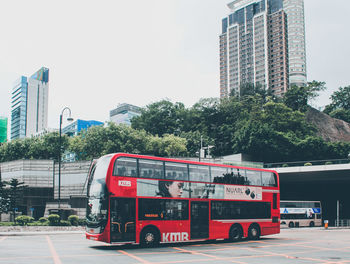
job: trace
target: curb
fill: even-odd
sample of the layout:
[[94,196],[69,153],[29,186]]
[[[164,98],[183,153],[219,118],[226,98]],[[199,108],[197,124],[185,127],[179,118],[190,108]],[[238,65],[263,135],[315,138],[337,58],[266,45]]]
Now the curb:
[[58,235],[63,234],[61,235],[68,234],[85,234],[85,231],[35,231],[37,232],[31,231],[24,231],[20,232],[0,232],[0,237],[3,236],[28,236],[53,235],[53,234]]

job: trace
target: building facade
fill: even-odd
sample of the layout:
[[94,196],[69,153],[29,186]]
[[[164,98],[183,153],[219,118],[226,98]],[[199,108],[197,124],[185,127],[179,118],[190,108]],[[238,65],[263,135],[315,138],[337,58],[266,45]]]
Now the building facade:
[[6,142],[7,140],[7,125],[8,121],[7,117],[1,117],[0,115],[0,143]]
[[27,107],[27,88],[28,84],[27,81],[27,77],[22,76],[15,82],[14,87],[12,91],[11,104],[11,140],[13,139],[24,138],[26,135],[26,123],[27,117],[26,119]]
[[79,132],[83,130],[87,130],[89,127],[103,125],[104,123],[99,121],[93,120],[85,120],[77,119],[77,120],[66,126],[62,129],[62,134],[66,134],[70,136],[78,135]]
[[35,73],[29,78],[23,76],[18,80],[16,81],[12,91],[11,106],[11,140],[20,138],[29,137],[42,131],[48,128],[48,101],[49,79],[49,69],[43,67]]
[[[78,135],[79,132],[83,130],[87,130],[89,127],[103,125],[104,123],[99,121],[93,120],[85,120],[77,119],[77,120],[66,126],[62,129],[62,134],[65,134],[69,136],[73,136]],[[76,161],[76,154],[72,152],[66,151],[63,155],[62,157],[63,161],[70,162]]]
[[307,82],[306,59],[305,27],[304,8],[304,0],[283,0],[283,9],[289,19],[287,24],[288,30],[288,38],[289,72],[289,79],[290,85],[304,86]]
[[[55,212],[59,209],[62,213],[75,214],[81,218],[85,218],[87,199],[86,200],[87,190],[87,175],[91,161],[70,162],[68,163],[63,162],[61,168],[61,178],[59,181],[58,163],[52,160],[19,160],[0,163],[1,176],[1,180],[8,181],[12,179],[16,179],[20,182],[24,182],[26,187],[17,204],[17,212],[23,214],[33,216],[36,220],[43,216],[47,217],[50,213]],[[60,188],[60,202],[58,202],[58,196]],[[4,216],[2,219],[6,219]]]
[[110,121],[115,123],[118,124],[125,124],[130,126],[131,124],[131,120],[133,117],[141,115],[141,108],[137,106],[129,104],[124,103],[118,105],[117,108],[110,111]]
[[[292,15],[288,15],[285,9],[290,13],[298,13],[298,17],[304,16],[302,7],[295,10],[294,5],[300,6],[303,0],[236,0],[228,4],[230,10],[230,14],[222,20],[222,33],[220,36],[220,97],[223,98],[233,94],[240,94],[240,86],[247,83],[256,85],[258,84],[269,90],[277,96],[283,96],[291,83],[289,77],[291,72],[289,60],[290,55],[289,42],[295,39],[289,37],[289,29],[298,26],[298,32],[303,34],[303,39],[299,34],[297,38],[304,43],[302,47],[303,51],[293,51],[293,53],[301,53],[305,54],[305,33],[301,32],[299,26]],[[305,69],[303,83],[299,82],[299,86],[306,83],[306,71]],[[295,48],[301,49],[301,45],[295,46]],[[292,82],[299,78],[293,77]]]

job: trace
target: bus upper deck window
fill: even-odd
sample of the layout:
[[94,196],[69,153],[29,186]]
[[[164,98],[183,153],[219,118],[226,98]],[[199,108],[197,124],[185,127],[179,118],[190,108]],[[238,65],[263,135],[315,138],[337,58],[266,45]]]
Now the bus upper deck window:
[[137,161],[135,158],[121,157],[115,161],[115,162],[113,170],[113,175],[116,176],[126,176],[137,177]]
[[270,172],[262,171],[262,185],[264,186],[277,187],[276,175],[274,173]]

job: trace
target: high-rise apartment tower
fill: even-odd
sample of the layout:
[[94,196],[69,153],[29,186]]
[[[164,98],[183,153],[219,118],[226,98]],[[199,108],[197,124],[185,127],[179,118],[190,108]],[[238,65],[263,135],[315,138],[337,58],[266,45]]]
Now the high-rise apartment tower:
[[230,93],[239,94],[241,85],[247,83],[262,85],[265,89],[269,89],[277,96],[282,96],[291,84],[304,85],[306,81],[305,40],[304,25],[303,0],[236,0],[228,4],[230,10],[230,14],[222,20],[222,33],[220,36],[220,98],[227,97]]
[[19,138],[29,137],[48,128],[48,99],[49,77],[49,69],[43,67],[35,73],[29,78],[23,76],[18,80],[16,81],[12,91],[11,104],[11,140]]

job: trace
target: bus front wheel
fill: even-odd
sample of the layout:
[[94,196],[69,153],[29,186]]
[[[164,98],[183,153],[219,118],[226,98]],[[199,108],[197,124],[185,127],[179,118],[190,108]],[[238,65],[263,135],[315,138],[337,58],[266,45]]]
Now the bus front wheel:
[[252,240],[255,240],[259,239],[260,235],[260,229],[258,225],[257,224],[253,224],[249,227],[248,232],[248,238]]
[[292,222],[290,222],[288,226],[291,228],[295,227],[294,226],[294,223]]
[[314,227],[315,225],[315,224],[312,220],[309,225],[310,227]]
[[153,247],[158,245],[160,241],[159,234],[155,228],[145,228],[141,233],[140,238],[140,242],[141,246],[146,247]]
[[238,224],[236,224],[232,226],[229,233],[229,239],[232,241],[240,241],[242,239],[243,233],[242,227]]

